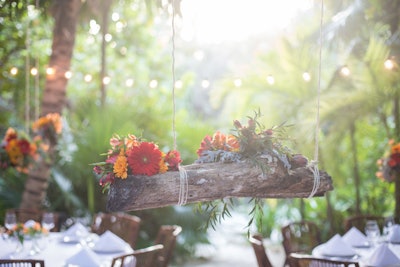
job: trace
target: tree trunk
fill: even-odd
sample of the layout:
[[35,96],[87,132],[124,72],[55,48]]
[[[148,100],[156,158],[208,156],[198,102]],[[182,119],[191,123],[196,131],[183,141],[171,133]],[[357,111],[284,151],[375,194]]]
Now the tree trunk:
[[358,160],[357,155],[358,155],[357,150],[357,144],[355,136],[356,130],[354,121],[350,126],[350,135],[352,152],[353,160],[353,168],[354,184],[356,196],[356,204],[355,213],[357,214],[361,214],[361,210],[360,205],[361,201],[360,192],[360,177]]
[[[75,40],[76,28],[79,12],[81,5],[81,0],[57,0],[53,7],[53,15],[55,22],[53,33],[52,53],[50,57],[49,67],[53,69],[55,74],[46,75],[46,82],[41,105],[41,115],[45,115],[49,113],[57,113],[61,114],[63,109],[66,105],[66,88],[68,80],[64,74],[70,70],[70,66]],[[42,159],[37,162],[37,166],[30,168],[22,198],[20,205],[21,208],[41,208],[43,201],[46,196],[46,192],[51,171],[51,166],[53,162],[56,140],[46,140],[47,137],[44,136],[44,142],[48,142],[50,146],[47,159]]]

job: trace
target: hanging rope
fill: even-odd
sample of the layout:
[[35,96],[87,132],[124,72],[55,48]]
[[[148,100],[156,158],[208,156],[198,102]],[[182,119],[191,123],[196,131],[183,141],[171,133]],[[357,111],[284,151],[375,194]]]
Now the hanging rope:
[[[172,90],[173,112],[172,124],[173,136],[173,150],[177,150],[176,126],[176,113],[175,90],[175,85],[176,81],[175,74],[175,7],[174,0],[171,1],[172,9],[172,65]],[[179,183],[179,190],[178,205],[185,205],[187,201],[188,193],[188,183],[187,172],[183,166],[179,165],[178,167],[180,176]]]
[[309,196],[309,198],[313,197],[317,191],[320,185],[320,176],[318,167],[319,149],[319,135],[320,127],[319,123],[320,119],[320,99],[321,83],[321,79],[322,45],[322,37],[323,17],[323,13],[324,5],[323,0],[321,0],[320,27],[319,40],[320,38],[319,45],[319,57],[318,74],[318,78],[317,101],[317,112],[316,117],[315,140],[315,144],[314,159],[311,166],[314,178],[313,188]]

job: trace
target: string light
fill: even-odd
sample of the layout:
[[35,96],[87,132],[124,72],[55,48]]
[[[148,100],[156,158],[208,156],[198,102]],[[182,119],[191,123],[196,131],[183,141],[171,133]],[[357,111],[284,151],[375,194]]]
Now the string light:
[[203,79],[201,83],[202,88],[207,89],[210,85],[210,83],[207,79]]
[[272,75],[268,75],[266,79],[268,83],[268,84],[273,85],[275,82],[275,80],[273,76]]
[[183,82],[181,80],[177,80],[175,83],[175,87],[179,89],[181,89],[183,86]]
[[134,84],[134,79],[130,78],[126,80],[125,85],[128,87],[132,87]]
[[304,72],[302,76],[304,81],[309,82],[311,80],[311,76],[310,73],[306,72]]
[[91,82],[93,78],[92,75],[88,74],[87,73],[84,77],[84,81],[87,82]]
[[10,74],[14,76],[18,74],[18,68],[14,67],[13,66],[10,70]]
[[46,74],[50,76],[54,75],[55,73],[55,69],[51,67],[48,67],[46,70]]
[[149,86],[149,87],[153,89],[157,87],[158,85],[158,81],[154,79],[150,81]]
[[241,87],[242,85],[242,80],[240,79],[235,79],[234,81],[234,85],[237,87]]
[[72,72],[70,71],[66,71],[64,75],[66,79],[70,79],[72,76]]
[[30,71],[30,72],[32,76],[36,76],[38,73],[38,69],[36,67],[32,67]]
[[392,70],[395,66],[395,62],[391,59],[387,59],[384,63],[384,67],[388,70]]
[[343,66],[340,70],[341,75],[346,76],[346,77],[350,75],[351,74],[350,70],[347,66]]
[[102,81],[104,85],[108,85],[111,81],[111,78],[108,76],[104,76]]

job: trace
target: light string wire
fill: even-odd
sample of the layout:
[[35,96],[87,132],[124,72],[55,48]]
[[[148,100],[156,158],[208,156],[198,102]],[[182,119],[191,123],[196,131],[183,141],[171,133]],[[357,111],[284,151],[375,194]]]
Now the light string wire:
[[27,134],[29,134],[30,116],[30,52],[29,54],[30,48],[30,28],[29,7],[29,0],[27,0],[26,5],[27,3],[27,12],[28,14],[27,25],[25,43],[26,52],[25,63],[25,130]]
[[[40,89],[39,87],[40,77],[39,72],[40,74],[39,67],[40,67],[39,56],[37,56],[35,66],[38,71],[37,70],[37,74],[35,77],[35,97],[34,95],[35,103],[35,118],[34,116],[35,122],[39,117],[39,111],[40,113],[39,107],[40,109],[39,100],[39,93]],[[35,7],[36,5],[36,11],[40,10],[39,9],[39,0],[36,0]],[[38,19],[37,17],[36,19]]]
[[[171,19],[172,27],[172,83],[172,90],[173,112],[172,124],[173,136],[173,150],[177,150],[176,126],[176,113],[175,90],[175,84],[176,80],[175,75],[175,9],[174,0],[171,1],[172,9],[172,21]],[[179,164],[178,168],[179,172],[179,188],[178,205],[182,206],[186,204],[188,195],[188,183],[187,172],[184,167]]]
[[319,149],[319,133],[320,129],[319,125],[320,121],[320,98],[321,84],[322,52],[322,40],[323,16],[324,2],[321,0],[320,22],[319,45],[319,57],[318,74],[318,78],[317,101],[316,121],[315,134],[315,143],[314,160],[312,163],[312,170],[314,178],[314,182],[312,190],[308,198],[313,197],[316,193],[320,185],[320,175],[318,167]]

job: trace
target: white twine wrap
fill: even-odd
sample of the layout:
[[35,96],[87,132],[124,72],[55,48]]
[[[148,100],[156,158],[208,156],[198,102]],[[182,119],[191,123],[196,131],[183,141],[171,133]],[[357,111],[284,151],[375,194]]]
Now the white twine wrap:
[[179,190],[179,194],[178,205],[180,205],[181,206],[186,204],[187,203],[188,193],[188,182],[187,173],[186,169],[182,166],[179,166],[180,184]]
[[317,114],[316,119],[315,140],[315,144],[314,161],[311,162],[311,171],[313,172],[314,180],[313,188],[308,198],[309,198],[313,197],[316,193],[320,185],[320,176],[318,167],[319,137],[319,127],[320,113],[319,115],[320,107],[320,102],[321,80],[321,72],[322,50],[322,37],[323,17],[323,13],[324,5],[323,0],[321,0],[321,6],[320,27],[320,31],[319,54],[318,78],[317,103]]

